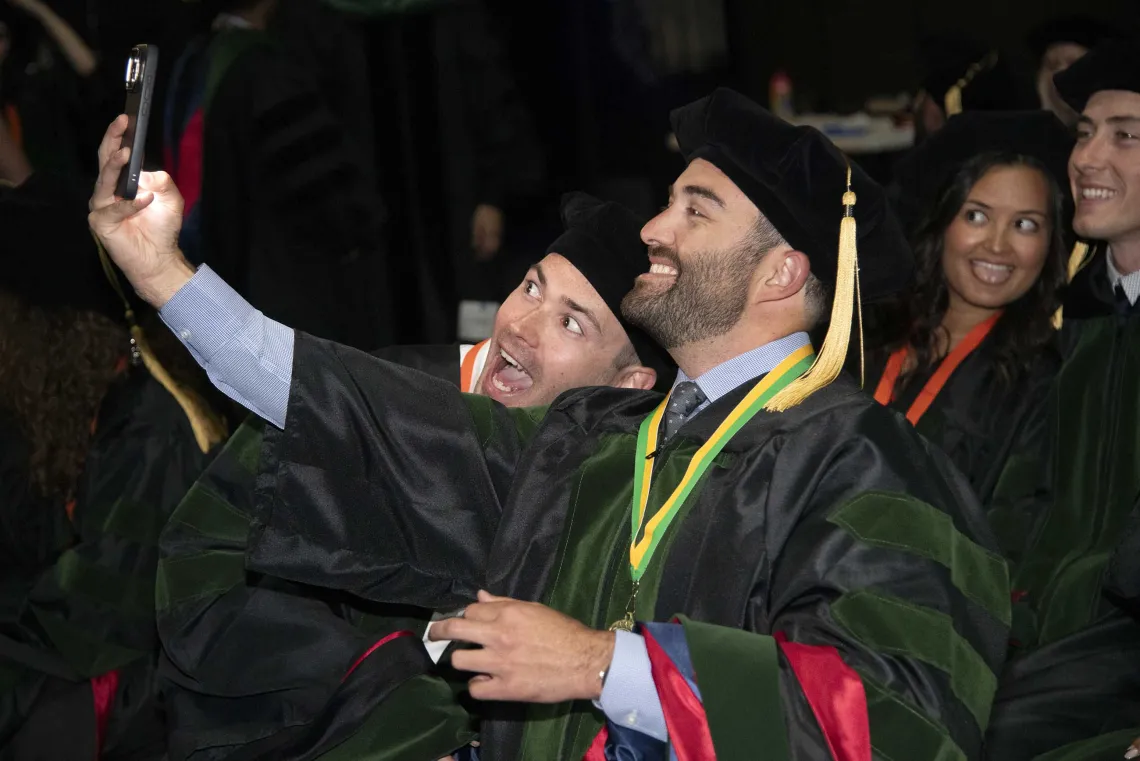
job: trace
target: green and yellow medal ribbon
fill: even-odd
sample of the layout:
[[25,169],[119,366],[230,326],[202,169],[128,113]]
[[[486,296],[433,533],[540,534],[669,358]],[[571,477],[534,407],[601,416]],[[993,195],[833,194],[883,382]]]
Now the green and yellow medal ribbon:
[[790,355],[760,380],[736,406],[695,454],[679,484],[653,518],[645,524],[653,473],[653,458],[648,454],[656,451],[660,424],[669,401],[668,396],[640,426],[635,458],[630,551],[630,572],[635,587],[625,619],[614,623],[611,629],[632,629],[637,587],[670,524],[689,495],[715,459],[735,434],[755,416],[773,396],[802,375],[811,367],[815,357],[812,346],[806,345]]

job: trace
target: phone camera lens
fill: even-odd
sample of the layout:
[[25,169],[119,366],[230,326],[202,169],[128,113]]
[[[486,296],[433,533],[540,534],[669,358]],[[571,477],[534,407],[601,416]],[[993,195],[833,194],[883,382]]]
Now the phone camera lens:
[[125,75],[125,83],[127,91],[132,91],[137,84],[140,76],[141,68],[141,57],[137,49],[133,50],[128,60]]

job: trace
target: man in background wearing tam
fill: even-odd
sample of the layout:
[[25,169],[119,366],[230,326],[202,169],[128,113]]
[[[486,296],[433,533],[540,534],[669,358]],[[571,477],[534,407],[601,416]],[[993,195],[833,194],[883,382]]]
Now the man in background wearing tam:
[[1108,23],[1087,15],[1069,15],[1050,19],[1038,25],[1030,34],[1027,41],[1037,65],[1036,86],[1042,109],[1051,111],[1067,125],[1075,125],[1079,112],[1074,111],[1059,94],[1053,81],[1054,76],[1067,69],[1101,43],[1111,39],[1116,35]]
[[917,142],[921,142],[929,135],[942,128],[950,117],[965,111],[1013,111],[1037,107],[1031,88],[1016,73],[1008,55],[969,38],[947,35],[929,36],[920,42],[919,53],[924,73],[920,89],[915,97],[913,109]]
[[[483,717],[479,750],[482,760],[603,758],[639,750],[641,757],[839,759],[898,758],[978,758],[1008,634],[1009,598],[1005,563],[994,553],[984,517],[962,476],[903,420],[858,391],[858,382],[840,374],[860,303],[904,286],[912,268],[909,249],[882,190],[817,131],[790,126],[732,91],[719,90],[673,114],[674,132],[689,165],[672,187],[671,203],[641,231],[650,257],[621,311],[666,347],[682,369],[669,396],[625,389],[584,389],[564,395],[544,412],[520,411],[262,318],[254,319],[266,340],[287,343],[295,357],[284,377],[266,371],[253,349],[230,340],[227,316],[188,340],[222,387],[270,420],[245,569],[382,603],[407,603],[444,611],[466,604],[465,615],[436,623],[428,637],[483,646],[453,651],[451,666],[475,674],[468,689]],[[145,175],[139,201],[115,200],[112,181],[122,159],[110,158],[92,199],[92,226],[143,296],[161,308],[187,289],[223,304],[233,291],[191,269],[174,246],[153,249],[154,231],[177,228],[178,191],[162,178]],[[397,635],[370,647],[338,690],[343,710],[371,711],[387,692],[360,688],[423,671],[419,639]],[[361,753],[389,745],[399,725],[349,739]],[[807,333],[831,317],[818,357]],[[453,731],[440,756],[467,740]]]
[[1075,253],[1069,272],[1077,271],[1064,302],[1061,340],[1065,358],[1050,398],[1048,436],[1039,452],[1026,452],[1010,461],[995,496],[991,519],[1013,568],[1014,610],[1013,651],[1000,687],[986,749],[993,760],[1010,761],[1042,757],[1054,761],[1088,761],[1121,757],[1128,743],[1140,733],[1140,628],[1136,617],[1140,600],[1140,58],[1136,54],[1140,40],[1128,40],[1101,46],[1054,79],[1060,95],[1080,115],[1069,171],[1076,207],[1073,230],[1092,247]]

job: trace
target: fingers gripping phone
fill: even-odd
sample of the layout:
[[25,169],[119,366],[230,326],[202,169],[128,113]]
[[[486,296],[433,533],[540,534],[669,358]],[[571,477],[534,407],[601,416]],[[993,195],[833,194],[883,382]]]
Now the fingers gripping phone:
[[144,160],[146,136],[153,103],[153,93],[158,61],[158,48],[153,45],[140,44],[133,48],[127,63],[125,78],[125,86],[127,94],[125,112],[128,116],[128,125],[120,146],[131,148],[129,162],[122,168],[115,193],[121,198],[132,200],[136,197]]

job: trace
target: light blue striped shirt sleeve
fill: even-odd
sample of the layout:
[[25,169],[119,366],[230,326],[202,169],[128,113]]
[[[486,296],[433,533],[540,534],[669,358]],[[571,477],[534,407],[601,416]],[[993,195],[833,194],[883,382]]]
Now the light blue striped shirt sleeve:
[[661,741],[668,741],[668,733],[659,696],[652,675],[651,666],[645,642],[641,635],[621,631],[616,632],[614,653],[600,700],[595,702],[611,722],[637,731]]
[[251,305],[208,267],[203,265],[160,311],[161,318],[182,342],[219,390],[255,414],[280,428],[284,428],[289,398],[295,339],[293,330],[267,317]]

